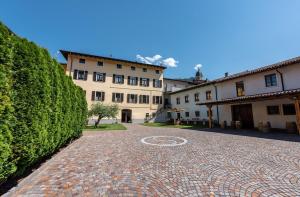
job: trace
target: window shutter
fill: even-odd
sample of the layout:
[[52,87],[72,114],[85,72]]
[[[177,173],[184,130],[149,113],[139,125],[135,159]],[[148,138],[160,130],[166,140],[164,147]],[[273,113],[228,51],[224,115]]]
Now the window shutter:
[[93,72],[93,81],[96,81],[96,72]]
[[127,94],[127,103],[129,103],[130,95],[131,94]]
[[94,101],[95,99],[95,91],[92,91],[92,99],[90,100]]
[[115,93],[112,93],[112,101],[115,102]]
[[155,87],[155,79],[153,79],[153,87]]
[[115,74],[113,74],[113,83],[115,83]]
[[103,73],[103,82],[107,81],[106,80],[106,73]]
[[121,102],[123,102],[123,95],[125,94],[121,93]]
[[143,103],[141,102],[142,100],[142,95],[139,95],[139,103]]
[[127,83],[129,86],[130,82],[130,76],[128,76]]
[[105,92],[102,92],[102,101],[106,100],[105,99]]
[[86,82],[88,75],[88,71],[85,71],[84,79]]
[[142,78],[140,78],[140,86],[142,86]]
[[162,96],[158,97],[160,98],[160,104],[162,104]]
[[124,84],[124,75],[122,75],[122,84]]
[[138,77],[136,77],[136,80],[135,85],[138,85]]
[[163,87],[162,86],[162,80],[159,80],[159,88]]
[[153,96],[152,99],[152,103],[155,104],[155,96]]
[[77,79],[78,70],[76,68],[73,73],[73,79]]
[[149,81],[151,80],[147,79],[147,88],[149,85]]
[[146,99],[146,103],[149,104],[149,96],[147,94]]
[[135,95],[135,103],[137,103],[138,97],[137,99],[137,95]]

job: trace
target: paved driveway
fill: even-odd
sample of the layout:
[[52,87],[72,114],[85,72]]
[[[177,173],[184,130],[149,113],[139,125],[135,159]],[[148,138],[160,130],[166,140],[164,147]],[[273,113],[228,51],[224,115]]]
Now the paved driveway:
[[[7,196],[27,195],[70,196],[198,196],[207,196],[211,195],[222,196],[300,196],[300,143],[270,139],[211,132],[166,128],[145,127],[140,125],[128,125],[128,131],[111,131],[86,133],[78,140],[66,148],[21,182],[19,186],[10,191]],[[145,138],[150,136],[176,136],[168,137]],[[144,144],[140,141],[145,137]]]

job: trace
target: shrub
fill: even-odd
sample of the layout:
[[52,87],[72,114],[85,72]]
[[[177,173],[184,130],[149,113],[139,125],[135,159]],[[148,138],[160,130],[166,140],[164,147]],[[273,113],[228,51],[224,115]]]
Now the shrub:
[[84,91],[72,82],[71,78],[65,75],[62,67],[56,60],[52,59],[47,50],[40,47],[35,44],[17,36],[10,32],[5,26],[0,23],[0,132],[0,183],[13,173],[16,175],[22,174],[28,167],[59,149],[62,145],[75,138],[80,136],[87,116],[87,106]]

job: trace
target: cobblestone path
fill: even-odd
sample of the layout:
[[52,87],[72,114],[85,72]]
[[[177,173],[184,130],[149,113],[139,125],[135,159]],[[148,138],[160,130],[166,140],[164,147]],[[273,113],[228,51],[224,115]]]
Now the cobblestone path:
[[[249,196],[253,197],[260,196],[300,196],[300,143],[280,140],[268,139],[211,132],[180,129],[146,127],[139,125],[126,125],[128,130],[120,131],[89,132],[53,157],[4,196],[173,196]],[[149,136],[159,136],[153,138]]]

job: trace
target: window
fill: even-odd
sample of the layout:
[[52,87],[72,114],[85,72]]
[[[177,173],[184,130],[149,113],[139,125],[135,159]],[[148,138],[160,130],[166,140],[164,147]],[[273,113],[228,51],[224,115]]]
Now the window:
[[244,85],[243,81],[239,81],[241,82],[236,82],[236,89],[237,97],[245,96],[244,89]]
[[131,65],[131,70],[135,71],[136,69],[136,67],[132,66]]
[[104,101],[105,97],[105,92],[96,91],[92,91],[92,101]]
[[122,65],[121,64],[117,64],[117,69],[122,69]]
[[177,119],[181,119],[181,115],[178,111],[177,115]]
[[162,96],[153,96],[153,104],[162,104]]
[[139,103],[142,104],[149,104],[149,95],[140,95],[139,98]]
[[185,112],[185,116],[188,117],[189,117],[189,112]]
[[206,91],[206,100],[211,100],[212,98],[211,91]]
[[103,62],[102,61],[98,61],[97,64],[97,66],[103,66]]
[[136,77],[128,76],[128,85],[138,85],[138,77]]
[[286,115],[295,115],[296,113],[295,109],[295,105],[293,104],[283,104],[283,114]]
[[279,110],[279,106],[267,106],[267,114],[270,115],[279,115],[280,114]]
[[127,103],[137,103],[137,94],[127,94]]
[[177,97],[176,100],[176,102],[179,106],[180,102],[180,97]]
[[79,61],[80,64],[85,64],[85,59],[80,58]]
[[106,74],[107,73],[103,73],[95,72],[93,74],[93,81],[100,82],[105,82]]
[[147,78],[140,78],[140,86],[148,87],[149,85],[149,79]]
[[155,71],[156,74],[160,74],[160,71],[159,70],[155,70]]
[[73,75],[73,79],[78,80],[87,80],[88,72],[89,71],[77,70],[75,68]]
[[114,73],[113,78],[113,83],[118,84],[124,84],[124,75],[115,75]]
[[195,115],[196,117],[200,117],[200,111],[195,111]]
[[162,80],[153,79],[153,87],[156,88],[161,88],[162,86]]
[[147,68],[143,68],[143,72],[147,72]]
[[187,94],[185,97],[185,103],[189,103],[189,96]]
[[276,74],[269,74],[271,75],[266,75],[265,77],[265,81],[266,87],[277,86],[277,81]]
[[112,102],[122,103],[123,101],[123,95],[125,94],[121,93],[112,93]]
[[195,102],[199,102],[200,101],[199,97],[199,93],[195,93],[194,96],[194,98]]

